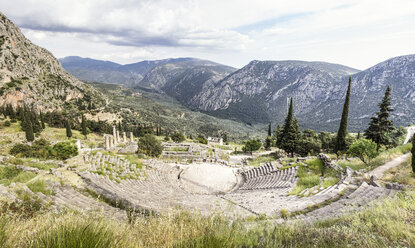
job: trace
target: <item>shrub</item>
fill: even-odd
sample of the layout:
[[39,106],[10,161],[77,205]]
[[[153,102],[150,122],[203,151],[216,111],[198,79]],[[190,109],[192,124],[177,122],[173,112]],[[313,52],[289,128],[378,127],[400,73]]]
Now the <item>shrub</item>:
[[199,135],[197,138],[197,141],[202,144],[207,144],[207,140],[203,135]]
[[242,148],[244,152],[249,152],[253,153],[252,152],[257,150],[260,149],[260,148],[262,144],[260,140],[256,139],[251,139],[253,140],[246,141],[244,147]]
[[185,135],[184,137],[183,133],[179,132],[174,133],[172,136],[171,134],[171,138],[175,143],[179,143],[185,141]]
[[4,126],[9,127],[11,126],[11,122],[7,120],[6,122],[5,120]]
[[18,157],[31,157],[33,154],[31,146],[30,146],[26,144],[17,144],[13,146],[10,151],[10,154],[15,156]]
[[377,145],[374,141],[361,138],[363,139],[356,140],[349,148],[347,152],[347,154],[348,154],[352,156],[357,157],[363,162],[366,164],[370,164],[371,160],[379,155],[379,151],[377,149]]
[[59,159],[65,160],[74,156],[78,155],[78,150],[76,146],[76,145],[69,141],[64,141],[66,142],[60,142],[56,144],[53,146],[53,150],[52,152],[54,156],[55,157]]
[[156,139],[157,138],[153,135],[149,134],[145,134],[144,136],[139,139],[138,144],[138,152],[154,157],[157,157],[161,155],[163,148],[160,141]]

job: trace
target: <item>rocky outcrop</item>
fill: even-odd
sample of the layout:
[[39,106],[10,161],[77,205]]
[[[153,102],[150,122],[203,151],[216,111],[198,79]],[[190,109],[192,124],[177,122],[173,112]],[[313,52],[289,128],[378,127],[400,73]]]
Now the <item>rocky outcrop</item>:
[[10,21],[7,17],[0,13],[0,106],[6,104],[11,104],[15,106],[19,104],[23,104],[30,105],[37,109],[46,111],[61,108],[65,102],[72,102],[78,105],[87,105],[87,101],[94,100],[97,105],[100,102],[102,97],[90,87],[84,84],[63,69],[58,61],[49,51],[34,44],[25,38],[18,27]]

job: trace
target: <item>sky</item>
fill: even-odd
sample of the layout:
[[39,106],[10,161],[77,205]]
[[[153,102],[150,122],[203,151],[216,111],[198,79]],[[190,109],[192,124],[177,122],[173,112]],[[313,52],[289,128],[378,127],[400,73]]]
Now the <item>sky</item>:
[[112,61],[123,64],[149,60],[183,57],[192,57],[206,59],[239,68],[254,60],[292,60],[323,61],[341,64],[363,70],[392,57],[415,53],[415,1],[411,0],[302,0],[253,0],[249,1],[241,0],[71,0],[0,0],[0,11],[20,27],[25,36],[35,43],[51,51],[56,57],[77,56]]

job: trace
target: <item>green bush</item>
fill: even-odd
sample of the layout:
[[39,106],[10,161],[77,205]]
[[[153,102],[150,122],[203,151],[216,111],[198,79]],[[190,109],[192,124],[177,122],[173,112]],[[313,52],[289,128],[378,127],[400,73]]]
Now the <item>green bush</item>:
[[258,150],[262,145],[261,141],[257,139],[251,139],[253,140],[246,141],[244,147],[241,149],[245,152],[249,152],[253,153],[251,152]]
[[17,144],[13,146],[10,151],[10,154],[15,156],[18,157],[32,157],[33,154],[31,146],[30,146],[26,144]]
[[175,132],[175,133],[171,135],[171,139],[176,143],[179,143],[185,141],[185,135],[184,137],[183,133],[179,132]]
[[76,146],[76,145],[69,141],[64,141],[66,142],[60,142],[54,145],[52,153],[54,157],[59,158],[57,159],[65,160],[74,156],[78,155],[78,149]]
[[349,148],[347,152],[347,154],[351,155],[352,156],[357,157],[363,162],[366,164],[370,164],[370,161],[375,158],[379,155],[379,151],[377,149],[377,145],[374,141],[361,138],[363,139],[356,140]]
[[9,127],[11,126],[11,122],[7,120],[6,122],[5,120],[4,126]]
[[138,140],[138,152],[141,153],[148,155],[148,156],[157,157],[161,155],[163,148],[160,141],[156,139],[155,135],[150,134],[146,134]]

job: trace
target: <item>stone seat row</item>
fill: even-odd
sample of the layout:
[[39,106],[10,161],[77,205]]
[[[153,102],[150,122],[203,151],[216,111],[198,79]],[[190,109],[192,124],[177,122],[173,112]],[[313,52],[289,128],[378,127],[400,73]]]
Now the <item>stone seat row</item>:
[[369,185],[364,181],[354,192],[347,196],[343,198],[328,205],[313,211],[304,215],[299,216],[296,218],[302,219],[308,222],[312,222],[318,220],[343,216],[343,215],[357,211],[369,205],[375,204],[379,202],[386,197],[394,195],[397,191],[396,190],[388,189],[381,187],[377,187]]
[[241,175],[246,179],[250,179],[256,177],[262,176],[272,172],[276,170],[276,168],[270,163],[242,172]]
[[295,177],[297,173],[298,167],[292,167],[282,170],[275,170],[269,173],[262,176],[251,178],[245,181],[245,183],[239,189],[247,190],[262,189],[279,188],[283,188],[290,187],[294,184],[296,179]]
[[121,219],[126,217],[125,212],[117,208],[112,207],[107,204],[86,196],[73,189],[72,187],[67,186],[63,187],[59,186],[60,187],[54,187],[53,190],[55,194],[52,197],[53,200],[58,209],[58,210],[69,209],[87,211],[92,211],[102,213],[107,216],[116,217],[117,219]]

